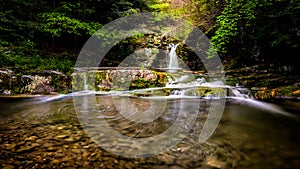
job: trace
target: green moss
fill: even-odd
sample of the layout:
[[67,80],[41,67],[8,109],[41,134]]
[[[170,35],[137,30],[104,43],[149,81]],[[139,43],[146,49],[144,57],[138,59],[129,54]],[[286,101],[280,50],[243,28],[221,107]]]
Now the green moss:
[[133,96],[142,97],[157,96],[168,96],[170,92],[170,90],[166,89],[168,90],[164,89],[160,89],[156,90],[146,91],[140,92],[136,92],[132,94]]
[[300,93],[299,92],[295,92],[295,91],[300,90],[300,87],[292,86],[285,86],[283,87],[279,87],[277,90],[277,95],[284,96],[292,96],[299,97],[300,95]]

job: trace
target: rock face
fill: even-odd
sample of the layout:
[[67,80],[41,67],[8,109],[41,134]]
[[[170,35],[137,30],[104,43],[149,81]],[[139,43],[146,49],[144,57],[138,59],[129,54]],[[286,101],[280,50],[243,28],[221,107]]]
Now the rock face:
[[18,82],[17,77],[14,73],[14,72],[8,69],[0,69],[0,93],[5,94],[11,94],[11,89],[13,89],[17,87],[18,86]]
[[12,71],[8,69],[0,69],[0,94],[50,94],[54,92],[67,92],[70,87],[70,82],[69,77],[60,72],[54,71],[46,71],[38,73],[34,75],[17,75]]
[[[73,91],[92,90],[99,91],[122,90],[129,90],[165,86],[168,81],[168,77],[175,76],[177,75],[165,72],[149,70],[142,67],[126,67],[126,59],[123,63],[125,67],[108,67],[102,70],[98,70],[94,68],[76,71],[71,75],[66,75],[60,72],[47,70],[42,72],[35,73],[31,75],[23,75],[15,74],[12,70],[0,68],[0,94],[4,95],[17,94],[43,94],[68,93]],[[248,75],[241,76],[241,73],[229,72],[227,74],[227,84],[233,86],[237,83],[241,83],[245,87],[251,89],[251,93],[256,99],[263,100],[268,100],[280,98],[285,99],[289,98],[290,99],[300,98],[300,84],[298,81],[298,76],[291,77],[287,76],[278,77],[272,74],[268,75],[260,74],[261,77],[257,74],[246,76]],[[142,55],[145,51],[140,51],[143,53],[134,55],[140,57],[140,59],[136,66],[142,64],[144,60],[148,60],[146,56]],[[234,77],[239,77],[238,79],[234,79]]]
[[[127,90],[143,88],[156,87],[164,86],[168,81],[167,77],[167,73],[163,72],[159,72],[148,70],[92,70],[94,71],[77,72],[72,74],[73,81],[72,82],[73,91],[79,91],[87,89],[90,90],[102,91],[117,90]],[[88,86],[83,86],[86,84]]]
[[[130,70],[132,69],[124,70],[89,70],[81,72],[76,72],[69,76],[57,71],[45,71],[33,74],[34,75],[15,75],[13,71],[6,69],[0,69],[0,94],[42,94],[65,93],[71,92],[73,86],[73,91],[92,90],[100,91],[119,90],[126,90],[143,88],[164,86],[168,81],[167,77],[167,73],[163,72],[157,72],[149,70]],[[93,84],[90,83],[93,81]]]

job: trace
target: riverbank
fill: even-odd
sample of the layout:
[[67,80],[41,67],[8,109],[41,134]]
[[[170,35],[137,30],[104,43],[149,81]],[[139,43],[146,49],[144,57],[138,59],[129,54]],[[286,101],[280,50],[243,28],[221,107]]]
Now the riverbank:
[[279,99],[288,100],[300,100],[300,73],[291,72],[277,68],[255,65],[256,66],[241,68],[243,69],[227,70],[226,72],[227,82],[229,85],[233,85],[237,83],[251,90],[253,95],[256,99],[265,100],[281,100]]

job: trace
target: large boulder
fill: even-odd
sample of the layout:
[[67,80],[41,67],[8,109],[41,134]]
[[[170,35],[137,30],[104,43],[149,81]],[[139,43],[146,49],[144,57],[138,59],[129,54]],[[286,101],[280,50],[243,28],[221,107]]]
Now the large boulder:
[[34,94],[50,94],[55,91],[54,87],[52,86],[50,86],[51,78],[51,76],[47,76],[29,75],[24,75],[21,77],[22,87],[19,93]]
[[33,74],[34,75],[17,75],[12,71],[8,69],[1,69],[0,67],[0,94],[50,94],[58,92],[61,93],[65,93],[69,92],[71,83],[71,78],[68,76],[60,72],[54,71],[45,71]]
[[0,94],[11,94],[18,86],[18,79],[17,77],[12,70],[0,68]]
[[[153,71],[149,70],[129,70],[123,69],[125,70],[97,70],[77,72],[72,74],[73,80],[72,82],[74,91],[79,91],[87,89],[90,90],[102,91],[117,90],[127,90],[143,88],[154,87],[164,86],[168,81],[166,73]],[[93,80],[93,84],[91,83]]]

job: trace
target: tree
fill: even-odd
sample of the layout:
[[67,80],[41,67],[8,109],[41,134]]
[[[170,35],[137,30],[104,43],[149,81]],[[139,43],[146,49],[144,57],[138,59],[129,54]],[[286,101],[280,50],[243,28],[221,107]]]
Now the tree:
[[[75,61],[76,56],[87,39],[103,25],[119,17],[146,10],[151,10],[149,6],[153,1],[141,0],[143,1],[127,0],[114,1],[112,0],[67,0],[59,1],[55,0],[51,1],[41,0],[0,0],[0,43],[1,67],[20,67],[24,70],[29,63],[29,69],[56,69],[66,71],[71,68],[71,62]],[[69,68],[61,68],[67,66]],[[65,62],[65,64],[60,63]]]

